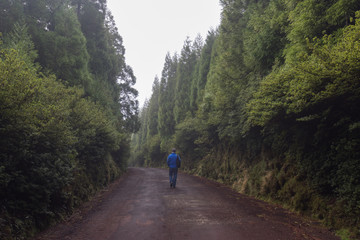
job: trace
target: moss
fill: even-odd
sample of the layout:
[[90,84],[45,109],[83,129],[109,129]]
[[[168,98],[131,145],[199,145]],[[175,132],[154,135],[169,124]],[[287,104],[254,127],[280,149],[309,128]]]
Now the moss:
[[341,229],[337,231],[336,234],[338,236],[343,240],[355,240],[354,236],[353,236],[349,230],[350,229]]
[[274,171],[266,171],[264,176],[261,178],[260,195],[266,196],[267,195],[271,194],[273,185],[269,184],[270,183],[271,183],[274,178]]
[[320,220],[324,220],[326,215],[327,215],[329,210],[328,208],[329,204],[328,201],[327,201],[318,194],[314,193],[313,192],[312,197],[311,205],[312,217],[313,217]]

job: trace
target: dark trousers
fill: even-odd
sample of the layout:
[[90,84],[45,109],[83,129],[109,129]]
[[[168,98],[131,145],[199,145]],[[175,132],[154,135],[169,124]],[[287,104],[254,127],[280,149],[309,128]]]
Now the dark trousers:
[[172,182],[173,187],[175,187],[176,186],[176,182],[177,178],[178,168],[169,168],[169,179],[171,184]]

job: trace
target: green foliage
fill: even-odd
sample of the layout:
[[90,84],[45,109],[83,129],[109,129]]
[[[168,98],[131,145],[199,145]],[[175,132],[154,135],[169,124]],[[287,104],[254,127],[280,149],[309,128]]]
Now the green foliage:
[[162,138],[169,138],[175,131],[174,104],[175,106],[175,92],[176,80],[177,62],[178,64],[177,56],[171,57],[169,53],[165,57],[165,62],[160,82],[159,97],[158,125],[158,130]]
[[[102,165],[106,172],[106,162],[112,162],[112,159],[106,161],[106,154],[118,148],[119,143],[116,130],[103,111],[92,102],[81,97],[83,91],[73,88],[68,88],[57,82],[54,77],[46,77],[38,74],[34,68],[25,64],[16,50],[2,50],[0,66],[1,78],[0,98],[2,103],[0,124],[1,128],[1,194],[2,204],[8,213],[22,220],[29,215],[39,229],[45,227],[50,223],[49,219],[70,212],[74,206],[73,201],[79,196],[69,188],[77,178],[75,173],[81,171],[92,179],[92,184],[95,189],[105,184],[112,179],[102,178],[100,174],[91,171]],[[117,169],[116,165],[108,167],[108,169]],[[12,229],[21,232],[23,229]],[[84,165],[88,169],[81,169]]]
[[11,1],[7,0],[5,0],[0,2],[0,9],[2,9],[2,11],[0,15],[0,23],[1,21],[0,28],[0,32],[5,33],[5,32],[9,32],[13,29],[14,23],[25,20],[24,19],[24,12],[23,5],[22,1],[18,0]]
[[17,22],[16,22],[13,27],[13,28],[12,32],[5,36],[4,43],[4,45],[8,48],[12,48],[16,49],[28,65],[33,65],[35,60],[38,56],[37,52],[34,49],[35,47],[29,36],[28,31],[28,29],[25,23]]
[[149,102],[149,116],[148,129],[147,133],[149,138],[158,133],[158,122],[159,100],[160,88],[159,83],[160,85],[158,77],[155,77],[155,79],[153,85],[152,93],[153,93]]
[[[131,87],[136,83],[131,67],[125,64],[122,42],[110,14],[107,13],[106,5],[91,5],[101,7],[103,14],[96,26],[102,26],[96,36],[100,40],[105,40],[106,50],[101,57],[109,59],[111,66],[104,75],[98,65],[89,70],[95,53],[88,50],[90,40],[84,31],[87,23],[80,21],[68,1],[14,1],[2,1],[0,4],[5,10],[0,12],[2,39],[0,43],[0,202],[0,239],[23,239],[53,224],[66,216],[98,190],[112,181],[125,171],[130,153],[129,133],[138,129],[136,90]],[[89,9],[81,7],[84,11]]]
[[286,66],[280,70],[272,73],[262,82],[259,90],[255,95],[253,100],[249,102],[250,121],[260,121],[253,124],[264,125],[278,114],[298,114],[299,121],[307,121],[315,118],[319,118],[322,112],[328,110],[328,106],[323,103],[327,101],[331,103],[336,99],[344,101],[344,104],[351,104],[359,95],[359,81],[358,76],[359,68],[358,63],[359,59],[359,22],[354,26],[350,26],[345,29],[343,37],[341,41],[333,46],[333,40],[331,36],[324,36],[322,43],[319,39],[311,46],[312,54],[304,54],[301,62],[294,65]]
[[51,28],[54,30],[46,32],[42,31],[38,32],[40,44],[39,49],[40,58],[39,60],[42,66],[51,70],[59,78],[67,82],[72,86],[82,86],[88,89],[92,80],[88,68],[89,56],[86,47],[86,39],[81,31],[80,24],[73,10],[68,8],[65,6],[61,6],[53,15]]
[[193,76],[194,74],[197,57],[196,49],[192,45],[190,39],[186,39],[183,46],[179,60],[177,65],[176,84],[175,93],[174,95],[175,99],[174,112],[175,122],[178,124],[185,119],[187,112],[191,110],[190,105],[190,95]]
[[[247,11],[248,20],[246,29],[244,31],[244,58],[245,64],[251,71],[259,73],[262,76],[267,75],[276,61],[283,62],[282,51],[287,43],[286,34],[286,30],[288,26],[288,13],[285,1],[281,0],[266,2],[268,1],[262,1],[252,5]],[[267,4],[270,4],[266,7],[263,6]]]
[[148,153],[146,156],[146,166],[153,167],[159,167],[166,166],[166,162],[165,155],[161,150],[160,146],[161,144],[159,135],[154,135],[148,140],[151,140],[147,142],[146,147]]
[[196,89],[195,87],[193,88],[197,90],[196,94],[197,98],[193,99],[193,104],[196,104],[196,106],[200,105],[204,96],[204,92],[207,80],[207,77],[209,73],[210,69],[211,60],[213,47],[217,34],[214,30],[210,30],[212,31],[209,31],[204,45],[201,51],[200,60],[199,58],[198,65],[198,70],[197,75],[195,78],[194,84],[196,84]]
[[198,119],[188,116],[182,123],[177,125],[175,135],[174,134],[175,140],[175,144],[176,148],[180,149],[180,153],[183,160],[182,163],[182,167],[190,169],[194,168],[194,163],[189,159],[196,159],[199,155],[197,146],[195,142],[199,135],[198,131],[200,123]]
[[342,229],[338,231],[337,232],[337,236],[338,236],[343,240],[351,240],[352,238],[352,236],[350,235],[352,235],[348,229]]
[[1,68],[1,132],[1,165],[5,174],[5,184],[1,186],[2,200],[2,205],[6,207],[8,212],[14,213],[18,216],[24,216],[29,215],[38,221],[38,227],[43,224],[42,219],[54,215],[58,207],[64,210],[64,205],[51,206],[56,200],[63,199],[66,204],[66,194],[62,191],[71,180],[76,152],[70,147],[76,140],[72,134],[70,126],[66,119],[69,114],[68,105],[72,98],[65,98],[72,90],[66,90],[51,78],[41,78],[37,76],[36,72],[24,64],[18,56],[16,50],[2,51]]
[[355,16],[355,12],[359,10],[360,8],[360,4],[358,1],[354,0],[341,0],[339,1],[333,1],[333,5],[327,9],[326,13],[326,17],[329,24],[333,26],[342,26],[349,25],[351,21],[351,19]]

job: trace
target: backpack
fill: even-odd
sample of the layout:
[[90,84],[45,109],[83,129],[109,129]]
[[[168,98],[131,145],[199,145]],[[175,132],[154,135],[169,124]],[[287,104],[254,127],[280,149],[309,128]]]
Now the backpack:
[[177,168],[180,168],[181,166],[181,160],[180,160],[178,155],[177,154],[176,163]]

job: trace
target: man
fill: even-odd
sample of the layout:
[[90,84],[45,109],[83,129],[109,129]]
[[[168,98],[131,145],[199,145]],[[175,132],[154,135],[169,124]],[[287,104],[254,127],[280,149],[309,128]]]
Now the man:
[[169,172],[170,188],[175,188],[176,186],[177,174],[179,166],[180,168],[181,161],[180,157],[176,154],[176,150],[174,147],[172,150],[172,153],[169,155],[167,159],[167,163],[169,168]]

